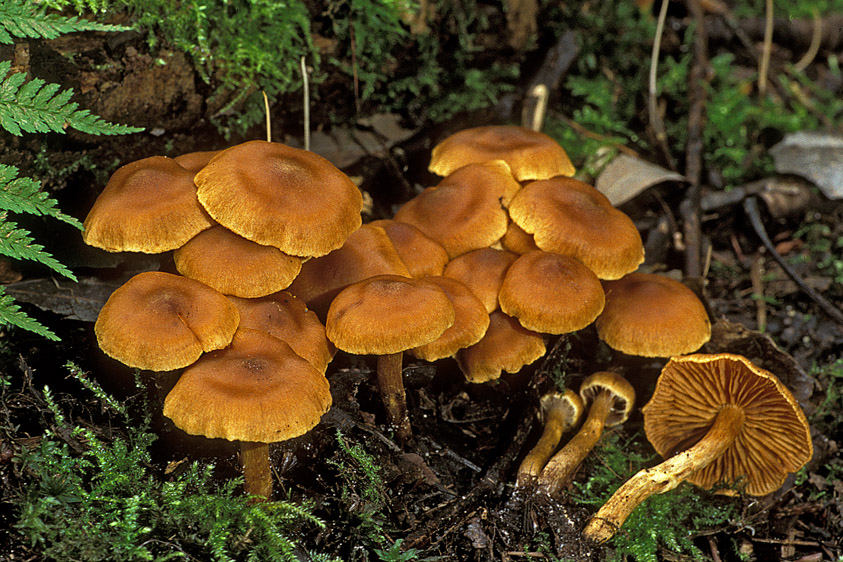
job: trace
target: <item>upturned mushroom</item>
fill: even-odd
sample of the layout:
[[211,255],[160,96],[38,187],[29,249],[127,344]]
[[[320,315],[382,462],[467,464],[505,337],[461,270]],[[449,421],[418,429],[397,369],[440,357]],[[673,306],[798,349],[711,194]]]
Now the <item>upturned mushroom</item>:
[[583,381],[579,393],[584,403],[590,406],[587,417],[577,434],[558,452],[550,460],[540,474],[538,480],[538,488],[551,496],[556,494],[567,482],[581,463],[598,442],[605,427],[612,427],[625,422],[631,412],[635,397],[634,389],[628,381],[616,373],[605,371],[592,374]]
[[548,393],[542,396],[540,414],[544,422],[543,432],[538,441],[523,460],[518,469],[516,484],[522,486],[533,484],[540,473],[557,448],[564,433],[578,424],[584,410],[582,399],[572,389],[566,389],[563,393],[555,392]]
[[185,371],[165,399],[163,412],[175,425],[189,434],[240,442],[246,494],[269,500],[272,493],[272,478],[270,469],[269,444],[301,436],[315,426],[331,404],[328,379],[307,361],[295,353],[287,343],[259,330],[239,329],[229,347],[206,355]]
[[585,529],[585,536],[599,542],[606,541],[615,534],[635,508],[649,496],[669,491],[685,480],[707,489],[717,484],[733,485],[742,480],[747,494],[759,496],[770,493],[782,486],[787,474],[799,470],[813,455],[809,426],[804,414],[788,389],[771,373],[758,367],[742,356],[725,354],[698,354],[672,358],[663,369],[651,399],[643,409],[646,435],[658,453],[667,460],[656,466],[642,470],[621,486],[590,520]]
[[407,442],[412,436],[402,375],[403,352],[431,342],[440,337],[455,322],[455,312],[450,300],[438,285],[424,280],[392,275],[378,275],[350,285],[341,291],[332,302],[327,314],[326,331],[329,340],[340,349],[353,354],[378,356],[377,377],[379,390],[385,407],[388,422],[400,441]]

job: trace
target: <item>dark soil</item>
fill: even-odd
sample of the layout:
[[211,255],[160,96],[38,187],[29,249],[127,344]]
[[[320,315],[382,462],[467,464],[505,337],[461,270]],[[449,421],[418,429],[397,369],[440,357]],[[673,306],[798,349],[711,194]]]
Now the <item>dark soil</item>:
[[[573,389],[585,375],[613,364],[635,375],[639,406],[644,404],[664,361],[619,356],[600,342],[591,328],[548,341],[549,355],[515,375],[482,385],[467,384],[452,359],[424,365],[407,359],[404,373],[415,440],[402,448],[389,437],[376,388],[372,361],[339,354],[329,369],[334,405],[320,425],[305,436],[273,447],[273,463],[279,478],[278,487],[294,499],[310,498],[328,527],[307,537],[308,546],[346,560],[373,559],[355,549],[354,509],[339,500],[341,483],[325,461],[337,457],[337,430],[351,443],[361,443],[381,468],[385,486],[384,527],[390,538],[435,560],[517,560],[544,559],[603,560],[608,550],[583,540],[580,532],[594,508],[575,504],[566,494],[558,501],[513,488],[515,468],[541,432],[536,415],[539,396],[553,385],[551,373],[561,367]],[[167,53],[167,66],[154,65],[139,37],[130,33],[108,38],[94,33],[50,42],[31,41],[0,53],[45,79],[76,88],[81,105],[110,120],[147,127],[146,133],[103,139],[75,133],[21,138],[2,136],[2,160],[21,167],[23,173],[41,177],[64,211],[82,219],[115,165],[151,155],[217,149],[227,144],[208,123],[207,90],[182,54]],[[811,417],[827,391],[810,373],[812,365],[828,363],[843,356],[843,328],[826,315],[769,259],[738,204],[704,217],[703,232],[712,243],[712,260],[729,267],[710,273],[704,295],[717,328],[705,352],[739,352],[779,375]],[[78,423],[93,424],[103,436],[123,434],[121,427],[111,427],[94,399],[65,375],[64,362],[74,361],[118,398],[137,400],[133,372],[99,352],[90,321],[71,320],[28,306],[25,310],[55,330],[64,340],[58,345],[20,331],[6,331],[1,368],[12,378],[12,398],[1,406],[0,469],[4,490],[0,511],[0,551],[16,552],[14,560],[40,559],[9,526],[14,520],[9,491],[22,483],[9,460],[25,445],[35,443],[52,417],[31,389],[49,385]],[[838,455],[837,434],[823,434],[818,426],[814,433],[816,454],[807,471],[814,480],[795,487],[792,477],[780,491],[763,498],[732,498],[745,518],[731,526],[702,533],[694,541],[712,560],[736,560],[735,547],[759,560],[838,560],[843,554],[843,483],[822,480],[823,466]],[[383,153],[364,155],[346,170],[395,189],[363,183],[375,201],[371,218],[388,217],[393,208],[433,181],[424,169],[431,148],[446,132],[503,117],[491,111],[462,117],[447,125],[424,125]],[[80,276],[115,285],[138,269],[170,266],[169,257],[110,256],[84,248],[78,234],[44,221],[31,221],[37,239]],[[234,444],[187,436],[158,414],[153,418],[155,471],[161,475],[169,462],[189,458],[215,462],[220,479],[239,474]],[[808,212],[832,229],[831,240],[843,236],[843,206],[825,200],[765,222],[782,251],[807,255],[800,274],[814,280],[837,307],[843,304],[843,290],[813,265],[810,249],[788,240]],[[776,280],[765,286],[765,296],[781,304],[766,307],[766,332],[757,333],[759,310],[750,276],[751,265],[759,259]],[[651,225],[667,192],[654,187],[624,208],[639,225]],[[153,405],[159,407],[176,376],[142,373]],[[2,282],[41,278],[45,272],[5,261]],[[666,241],[659,269],[681,269],[683,253]],[[642,417],[637,411],[620,432],[630,436],[642,429]],[[829,493],[811,501],[810,489],[821,481]],[[277,123],[285,123],[284,102],[272,109]],[[550,553],[534,550],[540,535],[546,535]],[[680,555],[664,550],[663,560],[680,560]],[[45,154],[49,164],[36,163],[35,154]]]

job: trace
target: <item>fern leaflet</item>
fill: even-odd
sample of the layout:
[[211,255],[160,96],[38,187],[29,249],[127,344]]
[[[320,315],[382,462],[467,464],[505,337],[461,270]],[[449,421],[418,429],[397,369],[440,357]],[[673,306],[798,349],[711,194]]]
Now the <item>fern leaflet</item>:
[[15,167],[0,164],[0,209],[18,213],[27,213],[40,216],[50,216],[72,225],[82,230],[82,225],[79,220],[63,213],[57,208],[57,201],[49,197],[47,193],[41,191],[41,182],[28,177],[17,178],[19,170]]
[[17,0],[0,0],[0,43],[13,44],[13,37],[54,39],[65,33],[84,31],[123,31],[129,29],[123,26],[98,23],[78,18],[45,13],[37,2],[29,2]]
[[69,101],[73,93],[72,88],[60,91],[57,84],[48,84],[40,78],[35,78],[27,82],[24,74],[16,73],[6,77],[11,67],[11,61],[1,61],[0,66],[0,75],[5,77],[0,84],[0,127],[15,135],[20,136],[25,132],[30,133],[64,132],[69,127],[85,133],[97,135],[112,135],[139,132],[144,128],[133,127],[110,123],[84,109],[80,110],[77,103]]
[[12,325],[37,334],[54,341],[59,341],[59,338],[48,328],[44,326],[21,311],[19,307],[11,296],[5,294],[5,288],[0,284],[0,325]]
[[74,281],[78,280],[69,269],[43,250],[43,246],[34,242],[27,230],[17,227],[16,223],[9,221],[6,212],[2,211],[0,215],[0,254],[16,259],[25,259],[38,262]]

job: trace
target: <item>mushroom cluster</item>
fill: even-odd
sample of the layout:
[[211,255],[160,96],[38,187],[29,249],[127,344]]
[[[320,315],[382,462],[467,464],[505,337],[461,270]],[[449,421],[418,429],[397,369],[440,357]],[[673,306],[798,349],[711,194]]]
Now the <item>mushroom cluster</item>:
[[94,330],[101,349],[109,356],[132,367],[155,371],[185,370],[165,400],[164,414],[187,433],[239,441],[247,494],[270,498],[272,485],[267,444],[300,436],[316,425],[332,403],[325,371],[334,351],[317,316],[285,290],[298,275],[305,260],[330,253],[361,225],[362,195],[353,182],[328,161],[312,153],[275,143],[254,140],[218,152],[191,153],[174,159],[156,156],[129,163],[114,173],[85,220],[84,242],[107,251],[157,253],[172,251],[177,274],[156,271],[137,274],[111,295],[99,314]]

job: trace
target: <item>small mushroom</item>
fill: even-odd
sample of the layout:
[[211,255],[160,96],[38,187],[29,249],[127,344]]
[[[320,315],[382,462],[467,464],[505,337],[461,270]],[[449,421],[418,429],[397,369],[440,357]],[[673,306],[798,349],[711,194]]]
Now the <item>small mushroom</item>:
[[296,354],[288,344],[264,332],[245,328],[238,330],[230,346],[206,355],[185,371],[165,399],[163,412],[175,425],[189,434],[241,442],[241,457],[247,494],[268,500],[273,492],[269,458],[269,444],[294,438],[312,429],[332,404],[328,380],[307,361]]
[[646,435],[658,453],[667,460],[656,466],[642,470],[621,486],[590,520],[584,531],[587,537],[598,542],[606,541],[614,535],[634,509],[649,496],[670,491],[685,479],[706,489],[718,484],[733,484],[744,478],[746,492],[751,495],[766,495],[781,487],[788,473],[798,471],[813,455],[809,426],[804,414],[788,389],[771,373],[756,366],[741,355],[725,354],[698,354],[672,358],[663,369],[651,399],[643,409]]
[[583,402],[589,406],[589,411],[586,419],[577,434],[558,452],[552,457],[540,474],[538,480],[538,488],[550,495],[554,495],[566,484],[577,468],[597,443],[602,435],[604,428],[618,425],[627,420],[635,399],[634,389],[627,380],[614,372],[602,371],[591,375],[584,380],[579,392]]
[[544,427],[540,439],[523,460],[518,469],[516,482],[518,486],[525,486],[533,483],[555,451],[564,432],[576,426],[581,418],[584,408],[582,400],[577,394],[570,389],[566,389],[564,393],[556,392],[549,393],[542,396],[540,414],[544,421]]
[[499,159],[504,160],[512,170],[512,175],[519,181],[546,179],[556,176],[572,176],[576,171],[565,150],[548,135],[524,127],[504,125],[475,127],[459,131],[444,139],[433,148],[429,171],[441,176],[447,176],[465,165]]
[[377,378],[388,421],[401,442],[410,441],[412,432],[407,412],[406,399],[402,376],[403,351],[433,342],[455,323],[455,312],[450,300],[438,285],[424,280],[392,275],[378,275],[350,285],[341,291],[332,302],[327,314],[326,331],[329,340],[338,348],[349,353],[378,356]]

